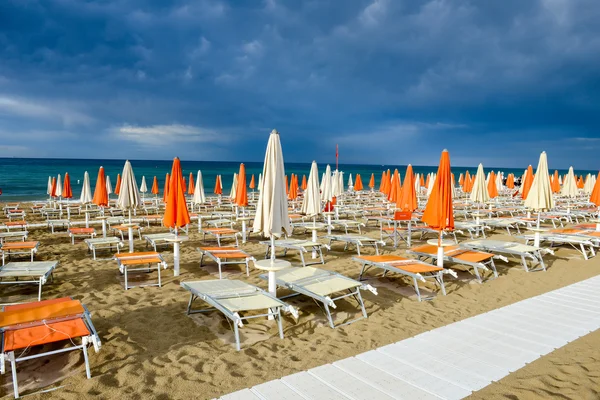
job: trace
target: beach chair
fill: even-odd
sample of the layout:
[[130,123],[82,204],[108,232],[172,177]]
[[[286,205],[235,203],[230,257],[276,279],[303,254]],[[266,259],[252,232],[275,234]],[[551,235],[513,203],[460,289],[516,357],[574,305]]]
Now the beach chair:
[[[240,350],[239,328],[243,327],[243,322],[251,319],[269,317],[276,320],[280,336],[283,340],[283,332],[281,318],[281,311],[291,312],[294,317],[298,318],[297,310],[259,287],[237,280],[222,279],[224,280],[210,280],[181,282],[181,287],[190,292],[191,296],[187,308],[187,314],[208,312],[216,309],[224,314],[227,319],[232,322],[236,344],[236,350]],[[192,304],[198,298],[213,307],[208,309],[192,310]],[[257,315],[241,315],[252,311],[265,310],[265,312]]]
[[[313,267],[291,267],[275,272],[276,284],[298,293],[309,297],[321,304],[326,315],[331,328],[347,325],[362,319],[367,318],[367,314],[361,294],[359,290],[368,290],[377,295],[376,289],[371,286],[347,277],[338,273]],[[330,308],[337,308],[336,301],[351,297],[353,297],[357,302],[361,310],[362,316],[335,326]],[[267,274],[261,274],[260,278],[268,280]]]
[[[423,301],[417,281],[426,282],[426,279],[433,279],[439,285],[443,295],[446,295],[446,291],[443,276],[445,274],[449,274],[456,278],[457,274],[452,270],[438,267],[421,261],[390,254],[391,255],[360,256],[354,257],[351,259],[361,264],[361,270],[359,274],[359,280],[362,280],[364,275],[368,269],[373,268],[384,270],[383,277],[389,272],[397,273],[411,278],[419,301]],[[433,298],[427,296],[426,300]]]
[[21,242],[5,242],[0,245],[0,250],[2,253],[2,265],[4,265],[6,256],[10,257],[14,255],[30,255],[31,260],[33,263],[35,252],[36,254],[38,250],[39,242],[37,241],[26,241]]
[[255,261],[254,257],[237,247],[198,247],[197,251],[201,253],[200,265],[201,269],[204,265],[203,263],[205,256],[217,263],[219,271],[219,279],[222,279],[222,265],[243,264],[246,268],[246,275],[249,276],[249,261]]
[[[461,243],[461,247],[490,253],[499,254],[517,257],[521,260],[523,267],[526,272],[532,272],[546,269],[543,259],[543,254],[554,254],[554,252],[550,249],[536,247],[531,245],[513,242],[496,240],[475,240]],[[531,268],[528,267],[527,260],[530,260],[531,264]],[[533,268],[536,263],[539,268]]]
[[61,228],[67,230],[70,226],[70,221],[67,219],[50,219],[46,221],[47,226],[48,226],[53,234],[55,233],[55,229],[57,228]]
[[[120,235],[121,239],[121,240],[125,240],[125,236],[128,232],[129,227],[124,225],[118,225],[111,228],[116,235]],[[133,232],[137,231],[140,241],[142,238],[142,229],[139,225],[135,225],[131,227]]]
[[510,235],[514,234],[510,231],[512,230],[516,231],[517,235],[521,233],[520,228],[528,225],[523,221],[519,219],[510,217],[512,218],[501,218],[481,219],[479,222],[493,229],[498,228],[502,229],[506,229],[507,233]]
[[[544,242],[550,244],[550,246],[568,245],[581,253],[585,260],[596,255],[595,249],[599,244],[600,237],[596,236],[596,233],[590,231],[586,231],[587,234],[583,234],[584,231],[562,230],[558,232],[546,232],[540,233],[540,242]],[[520,235],[519,238],[524,239],[526,244],[531,243],[535,241],[535,234]]]
[[149,228],[151,223],[157,223],[162,221],[163,217],[162,215],[154,214],[150,214],[152,215],[148,215],[142,216],[142,220]]
[[22,220],[25,218],[26,214],[24,210],[18,209],[11,209],[13,210],[8,210],[7,216],[9,220],[10,221],[17,220]]
[[28,231],[21,231],[13,232],[7,231],[9,232],[0,232],[0,244],[4,243],[6,241],[15,241],[13,240],[20,241],[24,241],[27,239],[28,235]]
[[362,247],[367,246],[373,247],[377,256],[379,253],[378,245],[384,246],[385,242],[381,240],[368,237],[361,235],[350,234],[346,235],[328,235],[324,237],[329,240],[329,246],[331,249],[331,244],[337,241],[345,243],[344,250],[348,249],[349,245],[353,245],[356,247],[357,253],[360,257],[360,252]]
[[84,242],[88,247],[89,251],[91,251],[93,255],[93,260],[97,260],[96,253],[99,250],[103,250],[107,249],[111,251],[115,249],[118,255],[120,250],[123,246],[123,242],[119,238],[115,237],[103,237],[101,238],[85,239]]
[[26,231],[27,229],[28,223],[24,220],[20,220],[22,221],[9,221],[5,222],[3,226],[8,232],[13,231]]
[[348,230],[353,229],[357,230],[359,235],[362,234],[361,227],[365,227],[365,224],[359,221],[354,220],[340,219],[336,219],[331,221],[331,226],[334,228],[342,228],[347,236],[347,234],[349,234]]
[[166,246],[174,244],[170,241],[177,238],[177,235],[175,233],[167,232],[162,232],[164,233],[148,234],[143,235],[143,238],[146,242],[146,246],[151,245],[156,252],[159,246]]
[[7,285],[34,284],[38,284],[38,301],[41,300],[42,291],[42,287],[48,280],[52,280],[54,271],[58,264],[58,261],[36,261],[32,262],[10,262],[0,267],[0,284]]
[[455,222],[454,230],[459,233],[464,235],[468,234],[473,241],[480,235],[485,239],[486,237],[485,230],[492,230],[492,228],[483,224],[482,223],[478,224],[474,222]]
[[71,243],[75,245],[75,239],[78,238],[88,238],[93,239],[96,235],[95,229],[93,228],[89,228],[81,227],[79,228],[70,228],[69,231],[69,236],[71,239]]
[[[457,264],[472,267],[475,275],[478,281],[483,282],[479,270],[485,271],[491,269],[495,278],[499,277],[494,263],[494,258],[501,259],[506,262],[508,261],[505,257],[479,251],[461,248],[458,246],[449,246],[444,248],[444,260]],[[423,245],[409,249],[407,253],[414,255],[419,259],[425,260],[429,259],[433,262],[437,261],[437,247],[432,245]]]
[[239,242],[238,238],[242,235],[240,232],[234,229],[228,228],[202,228],[203,237],[203,241],[207,242],[206,241],[206,236],[207,234],[215,237],[217,242],[218,246],[221,247],[221,240],[224,239],[230,238],[235,240],[235,246],[239,248]]
[[[20,362],[66,352],[82,350],[87,378],[91,378],[87,349],[91,344],[97,353],[101,346],[100,339],[91,321],[90,313],[80,301],[67,297],[4,307],[0,314],[0,330],[2,350],[0,354],[0,369],[2,374],[6,373],[6,361],[11,367],[14,398],[20,397],[17,375],[17,363]],[[48,345],[60,342],[67,345],[53,350]],[[41,350],[33,354],[25,355],[26,351],[35,348]]]
[[[287,250],[293,250],[298,251],[301,259],[302,265],[306,266],[325,263],[322,251],[323,248],[330,250],[329,246],[325,244],[311,241],[312,240],[292,239],[283,239],[274,241],[275,248],[284,248],[284,256],[287,255]],[[320,261],[306,263],[304,254],[315,251],[319,256]],[[261,241],[260,243],[267,246],[265,253],[265,259],[269,257],[272,241]]]
[[[154,286],[161,287],[161,266],[165,269],[167,268],[167,264],[159,253],[155,252],[136,252],[132,253],[122,253],[114,255],[114,259],[117,261],[120,273],[124,275],[124,280],[125,290],[135,287]],[[156,269],[158,274],[158,280],[156,284],[151,284],[135,285],[130,286],[128,282],[130,272],[139,272],[141,271],[149,273],[154,269]],[[147,267],[138,267],[142,265],[147,265]]]

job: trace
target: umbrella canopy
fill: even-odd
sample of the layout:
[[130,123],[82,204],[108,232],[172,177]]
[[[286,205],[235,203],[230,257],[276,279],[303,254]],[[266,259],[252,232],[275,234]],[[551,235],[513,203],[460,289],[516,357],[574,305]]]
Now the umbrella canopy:
[[462,184],[463,192],[468,193],[470,193],[472,189],[471,186],[471,177],[469,171],[467,170],[465,174],[464,181],[463,186]]
[[395,203],[397,202],[399,198],[399,194],[401,190],[400,176],[398,170],[396,169],[395,168],[391,183],[390,195],[389,193],[388,199],[391,203]]
[[169,173],[167,173],[165,178],[165,182],[163,192],[163,202],[167,202],[169,190],[170,181],[170,177]]
[[110,178],[110,176],[106,176],[105,183],[106,181],[106,187],[107,195],[109,195],[113,193],[113,190]]
[[80,198],[80,202],[83,204],[88,204],[92,202],[92,196],[89,175],[87,171],[85,171],[84,176],[81,194]]
[[506,187],[510,189],[514,189],[514,174],[510,173],[507,178]]
[[120,194],[122,179],[120,174],[117,175],[117,180],[114,188],[114,192],[117,196],[118,195]]
[[244,207],[248,206],[248,201],[246,183],[246,177],[245,166],[242,162],[240,165],[239,173],[237,176],[237,187],[236,192],[235,203],[240,207]]
[[318,215],[321,211],[321,203],[319,189],[318,174],[318,169],[316,161],[313,161],[311,167],[308,180],[306,189],[301,208],[302,213],[308,216],[314,216]]
[[199,170],[198,170],[196,183],[195,188],[195,189],[192,200],[193,204],[203,204],[206,200],[203,184],[203,180],[201,171]]
[[186,181],[185,177],[182,177],[182,187],[185,195],[187,184],[186,186]]
[[435,181],[435,177],[432,173],[430,177],[429,176],[429,181],[427,185],[427,196],[430,196],[433,189],[433,186]]
[[256,187],[255,178],[254,174],[252,174],[249,186],[249,188],[254,190]]
[[487,190],[490,198],[496,198],[498,195],[498,191],[496,175],[495,175],[494,171],[491,171],[490,176],[490,178],[487,185]]
[[[301,187],[302,190],[305,191],[307,190],[307,184],[308,186],[306,175],[303,175]],[[317,184],[318,182],[318,176],[317,178]]]
[[121,184],[119,187],[119,195],[117,201],[117,207],[123,210],[131,210],[136,208],[141,205],[140,193],[139,192],[135,176],[130,162],[126,160],[122,174]]
[[576,185],[576,179],[574,174],[573,167],[571,166],[566,177],[563,182],[563,185],[561,190],[561,194],[568,197],[573,197],[577,196],[578,189]]
[[62,183],[61,176],[62,175],[58,174],[56,182],[56,187],[54,193],[55,197],[62,197],[63,192],[63,188]]
[[524,181],[523,179],[522,188],[522,196],[523,200],[526,200],[532,184],[534,179],[532,166],[530,165],[529,165],[526,171]]
[[100,207],[104,207],[108,205],[108,194],[106,186],[106,181],[104,169],[103,167],[100,167],[99,170],[92,202]]
[[298,188],[299,190],[298,183],[298,176],[292,173],[291,178],[291,182],[288,197],[289,200],[296,200],[298,196]]
[[413,173],[412,165],[409,164],[406,171],[404,183],[397,204],[396,202],[397,207],[405,211],[413,211],[417,209],[417,198],[416,194],[414,180],[415,182],[415,177]]
[[214,191],[213,192],[214,194],[221,195],[222,193],[222,189],[223,189],[221,181],[221,176],[219,175],[216,176]]
[[280,237],[285,233],[291,235],[292,231],[289,220],[284,178],[285,172],[283,154],[280,141],[279,133],[274,129],[270,135],[266,150],[262,176],[262,183],[256,208],[256,213],[253,228],[253,233],[262,233],[267,237]]
[[586,177],[584,185],[583,190],[584,193],[590,195],[593,189],[593,185],[594,183],[591,174],[588,173]]
[[56,188],[57,186],[56,177],[54,177],[52,178],[51,191],[50,190],[51,197],[57,197],[56,194]]
[[64,185],[62,193],[62,197],[66,199],[69,199],[73,197],[71,185],[70,181],[70,177],[68,173],[65,173],[64,181]]
[[143,193],[147,193],[148,190],[145,178],[145,176],[143,176],[141,182],[139,192]]
[[173,162],[170,178],[168,195],[166,203],[165,212],[163,218],[163,222],[164,226],[172,228],[180,228],[190,224],[190,218],[186,203],[185,194],[183,187],[183,180],[180,159],[176,157]]
[[490,198],[486,184],[485,180],[486,178],[483,168],[483,165],[480,163],[478,167],[477,173],[475,177],[475,181],[470,196],[470,200],[476,203],[486,203]]
[[151,193],[157,195],[159,194],[159,190],[158,181],[156,176],[154,176],[153,180],[153,184],[151,189]]
[[373,189],[375,186],[375,177],[374,173],[372,173],[369,183],[369,188]]
[[195,191],[194,178],[193,174],[191,171],[189,175],[188,186],[188,193],[189,195],[193,195]]
[[349,175],[348,184],[347,184],[349,188],[352,187],[354,187],[354,183],[352,178],[352,174],[350,173]]
[[321,197],[321,201],[325,203],[330,203],[333,197],[331,178],[331,169],[329,165],[327,165],[323,180],[322,179]]
[[359,191],[363,190],[363,185],[362,181],[361,176],[360,174],[356,174],[354,185],[354,190]]
[[52,194],[52,178],[53,177],[49,176],[47,186],[47,194],[50,195]]
[[459,180],[458,182],[461,187],[463,186],[464,182],[464,177],[462,173],[459,176]]
[[379,187],[379,191],[382,193],[385,193],[385,185],[386,175],[385,171],[383,172],[382,173]]
[[599,207],[600,207],[600,180],[596,180],[592,192],[590,196],[590,202],[594,204]]
[[547,155],[542,151],[533,181],[527,197],[524,203],[525,207],[537,211],[544,211],[554,208],[554,201],[550,184],[550,179],[548,169]]
[[234,173],[233,177],[232,184],[230,191],[230,199],[233,201],[235,201],[236,197],[238,181],[238,177],[237,173]]
[[429,226],[437,230],[454,229],[451,178],[450,159],[448,151],[444,150],[442,153],[437,174],[432,191],[425,208],[422,219]]

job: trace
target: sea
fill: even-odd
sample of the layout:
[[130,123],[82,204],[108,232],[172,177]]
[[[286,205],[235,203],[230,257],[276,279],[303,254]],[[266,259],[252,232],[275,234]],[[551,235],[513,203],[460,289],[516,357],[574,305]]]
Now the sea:
[[[114,188],[118,174],[122,172],[125,160],[66,159],[30,158],[0,158],[0,202],[43,200],[47,198],[48,176],[56,177],[59,173],[63,179],[65,173],[69,173],[74,199],[79,199],[85,171],[89,173],[92,191],[94,190],[99,168],[103,166]],[[240,162],[191,161],[181,160],[184,177],[188,180],[190,172],[194,174],[194,182],[198,171],[202,171],[204,186],[206,195],[213,193],[216,176],[221,174],[223,185],[223,193],[228,195],[233,181],[233,174],[239,171]],[[157,177],[161,194],[164,186],[165,175],[171,171],[172,160],[130,160],[139,186],[144,175],[150,191],[155,175]],[[398,169],[402,180],[406,169],[406,165],[383,165],[339,164],[338,169],[344,172],[344,182],[347,186],[349,175],[360,174],[365,188],[367,187],[371,174],[375,173],[376,187],[378,189],[382,171]],[[309,176],[311,163],[285,163],[286,175],[294,174]],[[263,167],[263,162],[244,162],[248,183],[253,174],[257,182]],[[485,168],[486,173],[492,170],[507,173],[514,173],[517,177],[523,174],[525,168]],[[437,166],[413,166],[413,171],[421,175],[437,171]],[[453,167],[452,171],[458,180],[459,175],[469,170],[470,174],[476,173],[477,166],[467,167]],[[577,170],[575,174],[584,176],[598,171]],[[324,173],[327,164],[318,165],[320,176]],[[568,170],[558,170],[562,176]],[[336,162],[330,164],[333,171]]]

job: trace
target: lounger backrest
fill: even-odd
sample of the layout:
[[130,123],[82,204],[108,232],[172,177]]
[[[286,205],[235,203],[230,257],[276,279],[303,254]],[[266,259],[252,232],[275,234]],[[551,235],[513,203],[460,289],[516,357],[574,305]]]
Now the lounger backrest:
[[410,221],[412,218],[412,212],[408,211],[396,211],[394,214],[394,220],[399,221]]

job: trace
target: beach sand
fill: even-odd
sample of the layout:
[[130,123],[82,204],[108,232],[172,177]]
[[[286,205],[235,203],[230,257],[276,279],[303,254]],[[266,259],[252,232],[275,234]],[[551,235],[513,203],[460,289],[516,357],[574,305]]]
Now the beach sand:
[[[82,242],[73,246],[65,233],[51,234],[44,229],[33,230],[29,238],[41,241],[37,260],[60,260],[53,282],[44,286],[43,299],[71,296],[82,301],[92,313],[92,319],[102,339],[102,350],[97,354],[90,350],[92,379],[86,380],[81,353],[76,352],[19,364],[19,375],[22,393],[58,387],[53,393],[31,395],[31,399],[76,399],[87,398],[168,399],[211,398],[386,345],[414,335],[600,274],[600,257],[586,261],[574,250],[560,247],[555,256],[546,256],[548,272],[525,273],[517,262],[496,262],[501,277],[478,284],[468,272],[460,273],[459,280],[446,276],[448,296],[440,295],[430,301],[418,302],[409,281],[399,276],[375,277],[368,282],[379,289],[378,297],[366,291],[363,295],[369,318],[347,326],[331,329],[319,307],[310,300],[300,297],[289,299],[290,303],[301,307],[299,321],[286,314],[283,323],[285,339],[278,338],[276,324],[263,318],[254,320],[241,329],[242,351],[236,352],[230,325],[219,312],[189,316],[185,312],[190,295],[178,285],[183,280],[218,279],[216,266],[199,267],[199,255],[194,248],[203,244],[195,223],[190,230],[190,239],[181,246],[181,276],[173,277],[171,248],[162,252],[170,265],[163,275],[163,287],[134,288],[125,292],[115,261],[93,261]],[[473,395],[472,399],[538,399],[555,397],[575,399],[598,398],[600,355],[600,335],[596,332],[574,342]],[[325,254],[326,268],[357,278],[360,266],[350,258],[356,253],[334,244],[333,250]],[[21,286],[17,289],[0,288],[3,302],[34,300],[37,288]],[[250,277],[246,277],[241,266],[226,266],[227,277],[241,279],[266,288],[266,283],[258,277],[259,271],[251,267]],[[338,322],[358,315],[356,304],[342,302],[335,313]],[[264,257],[264,247],[254,235],[242,248],[259,258]],[[12,396],[11,378],[9,373],[0,378],[0,396]],[[404,255],[406,250],[403,244],[398,251],[388,247],[383,252]],[[378,238],[379,230],[367,229],[368,235]],[[136,250],[145,250],[144,243],[136,239]],[[154,226],[144,232],[161,232],[165,229]],[[497,234],[495,238],[511,240],[509,236]],[[288,257],[292,262],[299,263],[299,256]]]

